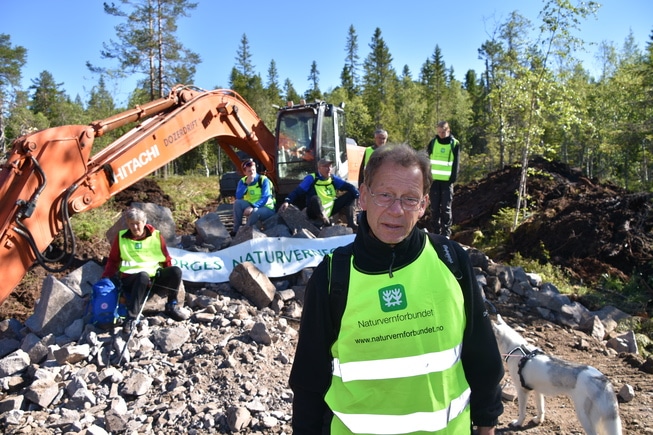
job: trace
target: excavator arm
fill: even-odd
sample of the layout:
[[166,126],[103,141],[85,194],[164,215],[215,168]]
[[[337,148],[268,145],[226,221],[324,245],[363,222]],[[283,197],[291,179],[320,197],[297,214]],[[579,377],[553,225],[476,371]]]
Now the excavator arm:
[[[195,147],[213,138],[239,168],[239,158],[233,148],[241,150],[262,163],[272,181],[276,183],[276,145],[274,136],[248,104],[236,93],[230,90],[197,91],[181,85],[174,88],[168,96],[88,125],[74,125],[57,127],[36,132],[16,139],[6,162],[0,168],[0,270],[2,277],[0,284],[0,304],[5,300],[32,266],[37,262],[48,269],[45,263],[60,259],[48,259],[42,254],[60,233],[72,240],[74,253],[74,241],[69,220],[70,216],[101,206],[113,196]],[[137,122],[137,126],[92,157],[91,153],[94,139],[121,126]]]

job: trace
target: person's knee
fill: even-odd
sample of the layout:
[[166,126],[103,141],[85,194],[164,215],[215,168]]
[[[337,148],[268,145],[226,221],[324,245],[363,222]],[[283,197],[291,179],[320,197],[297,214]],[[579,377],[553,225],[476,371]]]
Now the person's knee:
[[169,266],[161,270],[161,278],[167,281],[175,281],[180,282],[182,275],[182,269],[177,266]]
[[139,272],[136,280],[135,281],[138,285],[142,287],[146,287],[150,282],[150,277],[148,273],[146,272]]
[[306,209],[307,215],[310,219],[315,219],[321,217],[324,209],[320,200],[318,196],[314,195],[308,200]]

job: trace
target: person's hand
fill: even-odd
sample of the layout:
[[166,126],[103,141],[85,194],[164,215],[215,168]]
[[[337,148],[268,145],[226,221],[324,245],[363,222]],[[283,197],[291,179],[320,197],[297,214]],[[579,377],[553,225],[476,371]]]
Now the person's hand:
[[252,214],[256,209],[254,207],[250,206],[246,208],[243,213],[246,217]]
[[280,213],[282,211],[283,211],[288,208],[289,204],[288,202],[283,202],[279,208]]

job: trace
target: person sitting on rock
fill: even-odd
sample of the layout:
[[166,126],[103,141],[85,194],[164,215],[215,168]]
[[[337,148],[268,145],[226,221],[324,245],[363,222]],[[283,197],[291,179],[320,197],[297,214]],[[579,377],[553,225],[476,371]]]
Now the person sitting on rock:
[[[317,172],[307,175],[298,186],[288,196],[278,210],[283,211],[291,204],[303,197],[306,203],[306,213],[309,219],[319,221],[321,226],[327,226],[331,225],[330,217],[344,209],[349,227],[356,231],[357,227],[354,217],[354,203],[359,195],[359,191],[354,185],[339,177],[331,174],[333,167],[333,161],[327,158],[321,158],[317,164]],[[344,191],[343,195],[338,195],[338,191]]]
[[260,221],[263,221],[271,217],[275,214],[275,199],[271,181],[265,176],[261,174],[257,174],[256,164],[251,158],[242,162],[241,166],[245,175],[239,181],[236,190],[235,196],[236,200],[233,207],[234,215],[234,223],[232,235],[237,233],[242,223],[243,216],[247,217],[246,225],[251,226]]
[[142,209],[130,208],[124,212],[124,218],[128,228],[119,232],[113,241],[107,262],[102,277],[115,280],[129,296],[127,306],[128,314],[124,327],[124,332],[129,334],[134,326],[148,293],[148,287],[152,285],[151,292],[165,289],[168,299],[165,308],[165,313],[176,321],[188,320],[189,314],[180,305],[178,299],[178,292],[182,277],[182,272],[180,268],[172,265],[172,260],[162,234],[151,225],[147,224],[147,215]]

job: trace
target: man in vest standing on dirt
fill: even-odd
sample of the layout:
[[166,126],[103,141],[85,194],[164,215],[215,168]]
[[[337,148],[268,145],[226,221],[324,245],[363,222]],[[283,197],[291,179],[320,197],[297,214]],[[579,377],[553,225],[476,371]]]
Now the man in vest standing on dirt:
[[243,217],[247,217],[246,225],[251,226],[255,224],[259,221],[263,221],[274,215],[274,210],[275,204],[271,181],[263,175],[257,173],[256,165],[252,158],[242,162],[241,166],[245,175],[239,181],[236,189],[235,196],[236,200],[234,204],[234,223],[232,236],[236,234],[241,226]]
[[448,121],[440,121],[437,125],[437,134],[428,145],[427,150],[431,164],[431,171],[433,180],[430,187],[431,221],[434,232],[449,237],[451,236],[452,214],[453,186],[457,178],[459,167],[459,158],[460,142],[451,135]]

